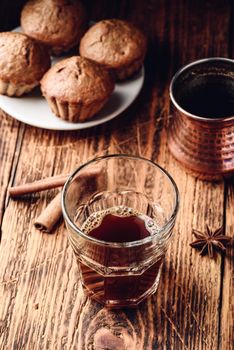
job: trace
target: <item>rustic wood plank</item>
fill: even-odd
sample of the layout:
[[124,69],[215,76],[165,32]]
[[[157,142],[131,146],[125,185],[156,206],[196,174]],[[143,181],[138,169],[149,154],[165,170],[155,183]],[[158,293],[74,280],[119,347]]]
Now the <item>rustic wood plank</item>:
[[[7,188],[12,176],[14,176],[14,170],[17,163],[18,158],[20,151],[23,135],[24,126],[20,126],[20,123],[14,120],[8,116],[0,110],[0,186],[0,222],[1,224],[6,201],[6,193]],[[0,234],[0,240],[1,238],[1,232]]]
[[[234,245],[232,240],[232,245],[227,248],[226,256],[223,260],[222,268],[221,272],[223,277],[220,293],[221,308],[220,313],[219,345],[220,349],[228,349],[233,347],[234,335],[234,303],[233,299],[234,281],[234,250],[233,252]],[[231,179],[225,183],[225,207],[226,213],[224,223],[225,230],[225,234],[229,236],[234,240],[234,179]],[[229,54],[230,58],[234,59],[234,47],[233,43],[234,33],[234,2],[231,5],[230,17],[229,48]]]
[[[231,349],[233,345],[234,333],[233,321],[234,317],[233,288],[234,290],[234,251],[233,253],[234,242],[232,242],[232,245],[228,246],[227,249],[226,255],[223,261],[222,268],[223,280],[220,297],[222,302],[221,316],[220,325],[220,341],[219,345],[221,349]],[[226,182],[226,220],[225,233],[234,239],[234,182],[231,180]]]
[[[95,4],[88,3],[92,13],[101,18],[113,16],[131,19],[150,34],[150,45],[146,63],[147,78],[140,98],[119,118],[105,125],[88,130],[70,132],[52,132],[26,127],[18,162],[14,183],[21,183],[71,170],[81,163],[100,154],[116,152],[139,154],[152,159],[168,169],[175,179],[181,192],[181,206],[174,235],[174,240],[170,247],[157,294],[135,310],[108,311],[84,296],[79,281],[75,259],[67,243],[66,233],[63,224],[53,235],[44,235],[35,230],[32,225],[33,220],[55,193],[54,191],[29,197],[26,201],[10,201],[5,211],[2,227],[3,237],[0,252],[0,300],[5,300],[0,306],[0,348],[11,349],[109,349],[218,349],[219,308],[220,286],[222,282],[220,257],[211,262],[208,258],[202,258],[188,246],[192,228],[203,229],[206,222],[215,228],[223,221],[224,187],[222,183],[215,184],[199,181],[184,172],[169,154],[166,141],[167,118],[169,113],[168,84],[172,73],[183,64],[200,57],[213,54],[226,56],[228,51],[226,39],[229,25],[228,4],[215,2],[201,6],[182,1],[161,1],[137,2],[131,6],[128,1],[114,2],[111,6],[107,0]],[[225,260],[224,285],[229,291],[227,298],[223,296],[222,320],[221,331],[223,341],[222,348],[226,350],[232,335],[230,329],[232,322],[230,312],[228,318],[228,328],[225,328],[226,312],[231,293],[229,260]],[[229,187],[227,212],[231,212],[233,193]],[[233,222],[233,215],[227,221],[227,233]],[[10,169],[8,165],[3,175],[9,180]],[[4,164],[11,164],[4,158]],[[7,140],[5,133],[2,140]],[[11,145],[8,152],[13,152]]]
[[[33,219],[49,199],[50,194],[41,201],[35,201],[36,198],[31,197],[28,202],[10,201],[9,205],[6,210],[3,222],[3,238],[1,248],[1,253],[6,253],[6,260],[10,263],[1,276],[1,293],[4,289],[4,302],[1,318],[4,322],[1,340],[5,348],[23,348],[27,345],[32,346],[37,345],[37,339],[42,338],[40,346],[48,349],[52,336],[57,342],[57,333],[53,331],[55,326],[60,323],[60,308],[63,304],[67,313],[62,313],[64,318],[63,322],[67,322],[66,318],[72,316],[69,311],[73,311],[74,300],[66,303],[66,289],[69,289],[69,298],[75,299],[78,288],[77,267],[70,249],[67,249],[67,241],[63,227],[54,235],[42,235],[32,227]],[[51,145],[51,135],[46,132],[28,128],[26,132],[25,139],[19,163],[16,181],[25,181],[53,173],[53,168],[56,162],[60,164],[58,170],[62,172],[71,168],[71,164],[77,164],[77,151],[70,142],[64,147],[54,144],[56,139],[55,134]],[[70,285],[70,269],[75,267],[76,274],[72,273],[71,286]],[[31,154],[31,159],[35,159],[33,163],[28,162],[26,155]],[[86,152],[80,146],[80,153],[87,157]],[[55,320],[53,322],[54,315],[53,310],[57,310]],[[15,249],[8,249],[10,244]],[[64,272],[64,279],[60,278]],[[65,163],[61,162],[64,156]],[[13,212],[18,213],[12,217]],[[44,174],[40,173],[43,168]],[[19,226],[20,231],[16,231]],[[53,283],[55,288],[51,288]]]
[[[184,175],[183,171],[167,152],[167,148],[161,143],[158,161],[165,166],[174,177],[178,185],[181,196],[181,206],[175,234],[176,246],[171,245],[170,254],[170,260],[168,264],[168,274],[164,284],[159,285],[164,287],[162,291],[166,296],[166,301],[160,303],[166,317],[171,324],[169,329],[161,318],[161,328],[166,330],[163,344],[167,344],[168,348],[211,349],[218,348],[219,306],[219,300],[220,286],[222,277],[220,273],[221,267],[221,259],[217,258],[214,262],[206,258],[202,259],[195,251],[191,251],[188,245],[192,239],[191,232],[193,227],[204,231],[206,223],[215,228],[220,226],[223,220],[224,194],[224,187],[222,183],[214,184],[197,180],[189,175]],[[220,7],[215,1],[213,11],[208,4],[200,5],[192,3],[182,11],[178,11],[178,15],[171,17],[171,22],[184,24],[175,26],[169,34],[171,51],[173,54],[172,59],[174,63],[173,69],[194,60],[211,55],[224,56],[228,55],[228,47],[225,39],[229,29],[228,16],[224,16],[226,9],[224,5]],[[220,22],[216,20],[214,25],[215,12],[219,7],[220,18]],[[159,314],[160,307],[154,313]],[[177,12],[174,8],[170,13]],[[162,133],[161,140],[165,140]]]

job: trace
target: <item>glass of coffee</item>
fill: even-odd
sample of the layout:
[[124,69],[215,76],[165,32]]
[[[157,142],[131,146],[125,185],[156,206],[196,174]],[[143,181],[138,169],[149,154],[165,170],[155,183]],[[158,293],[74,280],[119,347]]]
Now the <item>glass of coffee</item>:
[[178,209],[178,189],[172,177],[159,166],[149,160],[140,157],[125,155],[109,155],[94,159],[76,169],[65,184],[62,195],[62,209],[68,231],[68,238],[78,263],[80,276],[84,289],[88,294],[92,298],[108,307],[114,308],[135,306],[148,296],[156,291],[159,281],[161,268],[172,233]]

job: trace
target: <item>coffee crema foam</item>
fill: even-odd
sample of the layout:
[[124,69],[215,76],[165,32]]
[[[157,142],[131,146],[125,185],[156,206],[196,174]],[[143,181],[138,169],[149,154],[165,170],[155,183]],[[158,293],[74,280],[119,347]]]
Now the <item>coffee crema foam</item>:
[[140,218],[145,224],[145,226],[150,235],[153,235],[158,233],[160,229],[159,225],[151,218],[144,214],[140,213],[137,211],[129,207],[123,206],[116,206],[110,208],[92,213],[88,218],[83,224],[80,229],[88,236],[89,232],[100,226],[104,217],[110,214],[120,217],[125,217],[136,216]]

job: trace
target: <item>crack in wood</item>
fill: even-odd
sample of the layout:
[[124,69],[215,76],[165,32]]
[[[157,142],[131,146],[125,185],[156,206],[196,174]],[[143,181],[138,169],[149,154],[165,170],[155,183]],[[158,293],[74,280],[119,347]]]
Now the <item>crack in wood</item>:
[[185,350],[188,350],[188,348],[183,339],[181,335],[176,326],[167,313],[165,309],[161,306],[160,305],[160,309],[164,312],[163,313],[170,324],[178,337],[182,344]]

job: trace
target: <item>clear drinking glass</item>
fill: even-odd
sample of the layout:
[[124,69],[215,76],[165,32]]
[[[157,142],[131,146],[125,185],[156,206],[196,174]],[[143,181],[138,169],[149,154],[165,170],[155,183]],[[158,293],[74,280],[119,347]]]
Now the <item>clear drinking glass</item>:
[[174,181],[168,173],[159,166],[149,160],[140,157],[127,155],[109,155],[94,159],[76,169],[65,184],[62,195],[62,209],[68,231],[68,238],[78,263],[81,281],[84,289],[90,297],[107,306],[115,308],[129,306],[135,306],[144,299],[156,291],[159,281],[161,269],[174,224],[178,209],[178,190]]

